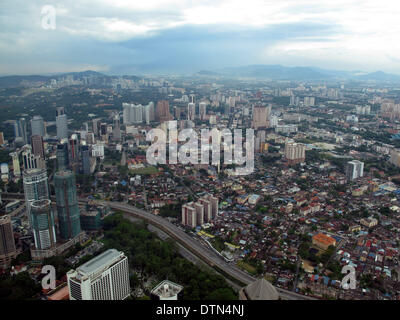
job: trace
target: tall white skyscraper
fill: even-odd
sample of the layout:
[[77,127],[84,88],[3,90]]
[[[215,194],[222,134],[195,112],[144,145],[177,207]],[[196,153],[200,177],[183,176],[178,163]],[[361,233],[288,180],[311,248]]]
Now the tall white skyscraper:
[[56,121],[57,137],[59,140],[68,138],[68,133],[67,116],[64,111],[64,109],[63,107],[59,107],[58,109],[57,107]]
[[82,265],[75,270],[71,270],[67,273],[67,277],[70,300],[124,300],[130,295],[129,272],[128,260],[124,253],[113,249],[109,249],[91,260]]
[[351,181],[361,177],[363,177],[363,175],[364,163],[360,161],[356,160],[352,160],[347,163],[346,170],[346,175],[347,179]]
[[190,120],[194,121],[195,119],[195,103],[191,102],[189,104],[188,102],[187,113],[187,119]]
[[23,176],[23,185],[26,203],[27,209],[28,214],[30,214],[30,208],[32,203],[36,200],[42,200],[49,199],[49,191],[48,184],[47,173],[46,169],[29,169],[24,171]]
[[43,118],[39,115],[35,115],[31,121],[32,136],[37,135],[43,137],[45,136],[45,130]]

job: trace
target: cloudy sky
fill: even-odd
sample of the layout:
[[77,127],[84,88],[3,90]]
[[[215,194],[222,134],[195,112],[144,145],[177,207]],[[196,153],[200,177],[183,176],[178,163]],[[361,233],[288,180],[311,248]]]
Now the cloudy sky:
[[[400,2],[393,0],[201,0],[0,0],[0,74],[30,74],[90,70],[116,74],[133,74],[139,72],[196,72],[200,70],[255,64],[280,64],[288,66],[309,66],[342,70],[383,71],[400,74]],[[55,8],[55,29],[43,28],[51,22],[42,10],[46,4]]]

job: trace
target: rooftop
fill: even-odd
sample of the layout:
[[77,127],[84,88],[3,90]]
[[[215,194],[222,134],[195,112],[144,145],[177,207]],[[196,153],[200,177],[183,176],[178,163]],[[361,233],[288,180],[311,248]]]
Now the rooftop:
[[117,260],[123,253],[114,249],[109,249],[96,257],[77,268],[78,273],[89,276],[95,273],[101,269],[107,267]]

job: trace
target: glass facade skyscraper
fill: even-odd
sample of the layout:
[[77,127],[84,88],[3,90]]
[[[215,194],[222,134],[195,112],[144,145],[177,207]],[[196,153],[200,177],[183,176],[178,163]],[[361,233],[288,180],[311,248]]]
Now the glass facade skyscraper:
[[75,237],[81,232],[80,217],[77,194],[75,176],[70,170],[60,170],[55,174],[54,179],[56,198],[58,216],[60,237],[64,239],[70,239]]
[[54,219],[54,215],[51,206],[51,201],[48,199],[44,200],[39,200],[32,202],[31,207],[31,212],[32,228],[34,236],[35,246],[38,249],[44,250],[54,246],[56,242],[56,236]]

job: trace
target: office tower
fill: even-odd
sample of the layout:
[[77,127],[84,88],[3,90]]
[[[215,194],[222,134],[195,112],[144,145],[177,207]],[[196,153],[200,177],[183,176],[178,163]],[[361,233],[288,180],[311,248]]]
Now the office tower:
[[5,143],[4,136],[3,132],[0,132],[0,145],[3,145]]
[[68,130],[67,115],[66,115],[63,107],[58,107],[57,110],[56,117],[56,121],[57,137],[59,140],[68,138]]
[[199,114],[200,118],[202,121],[206,119],[206,116],[207,106],[206,102],[200,102],[199,105]]
[[168,280],[164,280],[153,289],[152,288],[151,295],[151,299],[154,300],[181,300],[183,296],[183,287],[175,283]]
[[44,169],[46,168],[46,164],[44,159],[38,155],[34,155],[32,151],[32,149],[30,145],[28,145],[24,150],[22,153],[22,157],[24,169],[32,169],[37,168]]
[[160,100],[162,101],[158,101],[156,111],[156,118],[155,120],[162,123],[163,122],[167,121],[172,120],[172,117],[169,111],[169,102],[164,100]]
[[39,156],[43,159],[45,158],[44,145],[43,140],[43,136],[39,135],[33,135],[31,136],[31,140],[32,150],[34,155]]
[[25,118],[20,118],[19,120],[14,122],[14,131],[16,140],[21,141],[24,145],[27,144],[28,144],[28,139],[26,123]]
[[293,164],[300,163],[305,161],[305,146],[304,144],[296,143],[289,143],[285,144],[285,157],[289,164]]
[[58,170],[67,169],[69,166],[69,158],[68,145],[67,140],[63,139],[57,146],[56,154]]
[[18,153],[14,152],[12,153],[10,153],[11,159],[12,157],[13,168],[13,172],[15,177],[20,177],[21,173],[20,166],[19,157]]
[[35,115],[31,121],[31,126],[32,136],[37,135],[43,137],[45,136],[45,130],[43,118],[39,115]]
[[194,121],[195,119],[195,104],[191,102],[191,103],[188,104],[187,109],[187,119],[190,120]]
[[94,135],[95,137],[96,135],[96,137],[100,135],[100,126],[101,124],[100,119],[93,119],[92,122],[92,131]]
[[71,171],[62,170],[55,173],[54,180],[58,218],[60,235],[62,239],[71,239],[78,235],[81,231],[79,211],[77,194],[75,176]]
[[28,214],[30,214],[31,203],[36,200],[40,200],[49,199],[49,191],[47,175],[47,171],[44,169],[28,169],[23,172],[23,185],[24,191],[27,210]]
[[197,223],[196,216],[196,210],[193,206],[193,202],[192,202],[182,205],[182,224],[186,226],[188,226],[192,228],[195,228]]
[[364,163],[360,161],[356,160],[351,160],[353,161],[349,161],[346,166],[346,178],[350,181],[351,181],[364,176],[363,175]]
[[114,115],[113,120],[113,140],[116,141],[120,141],[121,139],[120,121],[120,117],[118,113]]
[[76,134],[72,134],[70,139],[69,140],[69,144],[68,148],[69,154],[69,159],[73,162],[74,162],[78,161],[79,151],[78,144],[79,146],[78,137]]
[[70,300],[124,300],[130,295],[129,270],[128,260],[124,253],[113,249],[109,249],[91,260],[82,265],[75,270],[70,270],[67,274],[67,278]]
[[12,261],[17,255],[11,219],[9,215],[0,216],[0,268],[6,269],[6,268],[10,267]]
[[44,250],[53,247],[56,243],[56,233],[55,228],[54,215],[51,206],[51,201],[48,199],[41,200],[36,200],[31,203],[31,224],[34,237],[35,248],[39,250]]
[[87,145],[83,145],[82,147],[81,145],[81,152],[82,170],[82,174],[87,175],[91,174],[90,173],[90,151],[88,146]]

